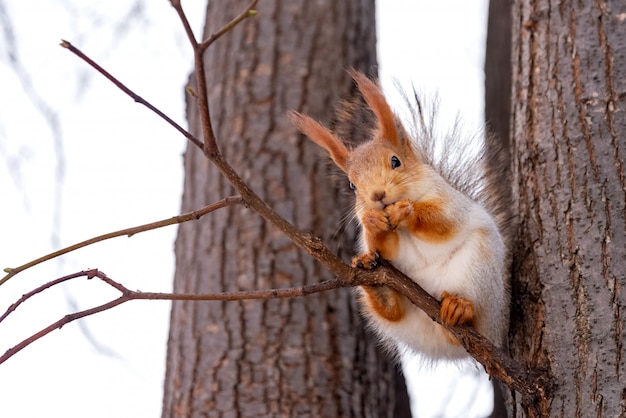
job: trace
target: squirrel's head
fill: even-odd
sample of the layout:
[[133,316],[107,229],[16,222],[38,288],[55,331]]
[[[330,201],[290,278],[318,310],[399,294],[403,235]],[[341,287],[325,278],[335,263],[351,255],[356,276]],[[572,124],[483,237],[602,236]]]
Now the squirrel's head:
[[327,151],[337,166],[347,174],[350,184],[356,195],[356,208],[357,214],[368,209],[380,209],[399,200],[410,197],[416,192],[415,185],[421,175],[425,175],[425,167],[414,151],[409,136],[391,109],[378,85],[360,72],[351,69],[350,74],[355,81],[359,90],[376,119],[375,128],[370,139],[353,148],[349,148],[332,132],[310,117],[297,112],[290,112],[289,117],[298,130]]

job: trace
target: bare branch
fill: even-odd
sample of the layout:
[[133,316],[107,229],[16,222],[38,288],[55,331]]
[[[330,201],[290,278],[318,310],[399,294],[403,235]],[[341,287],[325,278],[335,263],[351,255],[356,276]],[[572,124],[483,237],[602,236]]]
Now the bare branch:
[[184,28],[186,34],[194,50],[198,49],[198,43],[188,20],[182,8],[181,0],[171,0],[170,2],[172,6],[176,11],[179,17]]
[[65,276],[44,284],[33,290],[25,294],[8,308],[6,312],[0,317],[0,323],[13,312],[24,302],[33,296],[60,283],[79,277],[86,276],[85,272],[79,272]]
[[[197,95],[205,139],[204,153],[215,164],[242,196],[243,200],[254,210],[284,233],[298,245],[325,265],[331,272],[340,277],[347,277],[350,273],[350,268],[331,252],[319,239],[299,230],[267,205],[245,182],[223,158],[218,150],[210,123],[210,116],[206,91],[206,83],[204,62],[199,53],[198,43],[192,43],[193,35],[192,33],[190,41],[194,49],[196,76],[198,80],[198,88]],[[62,45],[83,59],[126,93],[134,98],[139,97],[117,79],[68,42],[63,40]],[[160,110],[151,105],[150,109],[181,131],[187,137],[192,135],[177,125]],[[184,21],[187,21],[179,1],[172,0],[172,4]],[[196,140],[192,142],[202,148],[201,142]],[[0,285],[8,279],[6,277],[0,281]],[[19,267],[10,271],[20,269]]]
[[135,101],[145,106],[161,117],[182,134],[195,145],[201,149],[203,148],[203,143],[166,115],[146,100],[132,91],[117,79],[77,48],[72,45],[69,41],[61,40],[60,46],[68,49],[112,82]]
[[258,0],[253,0],[238,16],[219,30],[213,34],[199,45],[199,50],[202,54],[209,46],[223,35],[228,32],[244,20],[249,17],[256,15],[254,8],[258,2]]
[[222,301],[287,298],[299,297],[338,288],[345,287],[345,283],[338,279],[330,280],[310,285],[280,289],[214,293],[208,294],[148,293],[130,290],[120,283],[111,279],[98,270],[94,269],[79,272],[51,281],[24,295],[9,308],[0,318],[0,323],[20,305],[33,296],[60,283],[76,278],[85,276],[89,279],[97,277],[120,292],[121,296],[99,306],[67,315],[27,338],[5,352],[0,358],[0,365],[23,349],[56,329],[58,329],[71,322],[112,308],[132,300],[157,300]]
[[[197,41],[190,26],[181,4],[180,0],[171,0],[172,5],[178,14],[193,49],[196,79],[197,86],[195,90],[196,94],[197,104],[202,114],[210,115],[206,79],[203,63],[203,53],[200,49]],[[203,152],[208,157],[211,155],[219,155],[219,150],[212,125],[211,117],[201,118],[201,124],[204,141],[203,146]]]
[[[8,350],[0,358],[1,364],[32,343],[53,331],[75,320],[101,312],[132,300],[156,300],[223,301],[286,298],[298,297],[339,288],[366,285],[387,285],[400,292],[434,320],[441,324],[439,314],[440,306],[438,302],[408,277],[385,262],[384,266],[376,270],[367,270],[351,269],[351,274],[346,278],[339,278],[305,286],[277,289],[197,294],[166,293],[133,291],[97,270],[88,270],[72,274],[49,282],[26,294],[13,304],[9,308],[0,318],[0,323],[19,306],[33,296],[60,283],[76,278],[85,276],[89,279],[97,277],[121,293],[120,297],[93,308],[66,315]],[[544,375],[536,371],[526,370],[470,327],[446,327],[468,350],[471,355],[485,367],[487,372],[520,393],[528,400],[545,395],[548,386]]]
[[[0,358],[0,364],[1,364],[23,349],[56,329],[60,329],[64,325],[75,320],[106,310],[110,309],[127,301],[123,296],[114,300],[99,306],[86,310],[67,315],[36,333],[27,338],[5,352]],[[12,305],[16,307],[24,301],[35,294],[40,292],[64,281],[83,276],[90,278],[95,277],[107,277],[97,270],[88,270],[66,276],[45,284],[29,294],[25,295],[17,302]],[[2,320],[6,318],[13,310],[10,309],[3,315]]]
[[244,203],[240,196],[231,196],[197,210],[170,218],[154,222],[101,235],[59,250],[36,259],[18,267],[4,269],[8,274],[0,280],[1,285],[17,274],[27,269],[44,262],[76,250],[105,240],[121,236],[126,236],[130,237],[138,233],[156,229],[193,220],[196,220],[209,213],[224,207]]
[[227,32],[231,30],[246,18],[254,15],[253,9],[259,0],[253,0],[246,8],[243,12],[216,32],[203,42],[199,44],[195,36],[184,11],[180,0],[170,0],[172,6],[176,11],[180,19],[193,50],[194,54],[195,71],[197,87],[194,91],[200,113],[208,116],[201,118],[201,123],[204,140],[203,152],[210,159],[214,156],[219,158],[219,151],[211,121],[207,91],[206,76],[204,72],[203,56],[204,52],[210,45]]
[[[258,0],[253,0],[239,15],[213,34],[205,41],[199,44],[192,30],[180,0],[170,0],[172,6],[176,11],[186,33],[193,50],[197,87],[196,85],[195,94],[201,114],[206,115],[210,115],[209,106],[209,100],[207,94],[206,76],[204,72],[204,63],[202,58],[206,49],[214,42],[223,35],[231,30],[246,18],[254,15],[253,9]],[[202,134],[204,138],[204,153],[209,159],[213,159],[213,155],[218,158],[220,154],[210,117],[201,118],[202,130]]]

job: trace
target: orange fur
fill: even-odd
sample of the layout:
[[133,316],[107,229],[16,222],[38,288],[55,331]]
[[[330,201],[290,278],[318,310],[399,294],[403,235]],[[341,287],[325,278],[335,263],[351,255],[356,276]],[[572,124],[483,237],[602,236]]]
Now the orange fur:
[[397,322],[403,319],[405,315],[405,309],[402,296],[394,290],[386,286],[362,286],[361,288],[364,292],[364,301],[367,307],[381,317],[392,322]]
[[365,213],[361,220],[364,236],[370,250],[376,252],[382,257],[386,259],[392,259],[398,251],[398,247],[399,241],[397,233],[393,229],[385,212],[373,209]]
[[373,248],[381,257],[388,260],[394,258],[398,252],[399,244],[399,238],[396,231],[389,231],[377,234],[372,234],[365,230],[365,238],[369,248]]
[[352,262],[352,267],[357,268],[372,269],[378,266],[378,260],[379,256],[377,252],[373,251],[360,254],[357,256],[353,257]]
[[381,136],[396,146],[400,146],[401,142],[395,121],[394,115],[379,87],[362,73],[351,69],[350,74],[356,82],[358,87],[366,101],[376,116]]
[[[470,325],[474,326],[476,318],[474,314],[473,302],[467,299],[451,295],[445,291],[442,294],[440,313],[443,322],[450,326]],[[446,336],[450,343],[454,345],[460,345],[460,343],[453,334],[446,330]]]
[[391,224],[409,229],[416,237],[424,241],[438,243],[446,241],[453,238],[458,231],[459,228],[457,224],[445,214],[445,204],[442,199],[432,199],[415,203],[405,199],[395,203],[386,207],[385,211],[388,215]]
[[450,326],[473,325],[474,319],[474,309],[473,302],[467,299],[452,295],[445,291],[441,295],[441,306],[440,313],[443,322]]
[[449,331],[444,328],[442,328],[443,330],[443,332],[446,338],[451,345],[459,346],[461,345],[458,339]]
[[294,111],[290,111],[288,116],[297,129],[308,137],[320,146],[326,149],[330,154],[336,165],[346,172],[346,163],[348,156],[348,151],[343,142],[318,122],[306,115]]

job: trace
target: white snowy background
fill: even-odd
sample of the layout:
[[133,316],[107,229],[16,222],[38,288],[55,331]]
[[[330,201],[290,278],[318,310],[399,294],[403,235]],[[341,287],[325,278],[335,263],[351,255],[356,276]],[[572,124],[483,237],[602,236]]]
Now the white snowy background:
[[[182,153],[186,145],[184,138],[145,108],[137,104],[68,51],[58,46],[60,39],[71,41],[139,94],[184,126],[183,86],[192,67],[192,56],[177,16],[168,1],[114,0],[0,0],[0,268],[15,267],[42,255],[96,235],[177,215],[182,189]],[[0,417],[160,417],[170,303],[136,301],[71,324],[37,341],[0,366]],[[395,79],[407,88],[413,84],[428,95],[437,92],[449,121],[459,112],[469,127],[481,125],[483,114],[483,67],[486,30],[487,0],[387,0],[378,2],[379,61],[383,86],[393,94]],[[147,291],[171,291],[175,227],[105,241],[23,272],[0,287],[0,314],[24,293],[54,278],[89,268],[98,268],[132,289]],[[426,370],[410,360],[405,365],[417,417],[484,417],[491,410],[491,391],[487,379],[471,366],[462,374],[456,366]],[[78,279],[33,298],[0,325],[0,353],[64,315],[108,301],[118,295],[95,280]],[[191,0],[182,2],[197,34],[201,31],[205,1]]]

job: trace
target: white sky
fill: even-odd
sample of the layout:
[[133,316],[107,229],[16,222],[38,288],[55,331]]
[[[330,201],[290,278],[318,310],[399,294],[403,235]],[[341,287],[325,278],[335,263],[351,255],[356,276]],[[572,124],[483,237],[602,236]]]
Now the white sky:
[[[183,87],[191,67],[191,55],[177,17],[168,1],[144,1],[142,10],[126,19],[136,2],[125,0],[8,0],[0,3],[8,12],[16,39],[18,58],[30,79],[21,81],[9,65],[10,44],[0,40],[0,268],[14,267],[54,250],[103,233],[173,216],[179,212],[185,139],[143,107],[134,102],[58,44],[62,37],[80,47],[126,84],[184,126]],[[73,322],[23,350],[0,367],[0,417],[160,417],[166,343],[169,321],[169,302],[131,302],[83,321],[94,341],[87,340],[79,322]],[[480,125],[483,106],[483,48],[485,37],[487,0],[379,0],[379,57],[383,86],[393,93],[392,78],[427,93],[437,91],[445,111],[452,116],[459,112],[469,124]],[[133,289],[148,291],[170,291],[173,274],[173,246],[175,227],[101,243],[19,274],[0,288],[0,314],[24,293],[48,280],[84,269],[96,267]],[[69,312],[105,302],[116,295],[100,283],[78,279],[67,285],[35,297],[0,325],[0,353]],[[466,380],[458,380],[453,371],[416,372],[418,367],[409,363],[407,370],[418,393],[417,416],[486,416],[489,411],[491,399],[486,378],[479,381],[475,394],[467,390]],[[57,113],[63,140],[64,176],[58,177],[53,133],[37,108],[37,103]],[[197,32],[201,29],[204,1],[187,1],[183,3]],[[55,212],[53,201],[58,180],[62,180],[61,208]],[[446,410],[438,415],[432,406],[444,403]],[[6,23],[0,20],[0,29],[6,32]],[[61,214],[55,230],[55,213]]]

